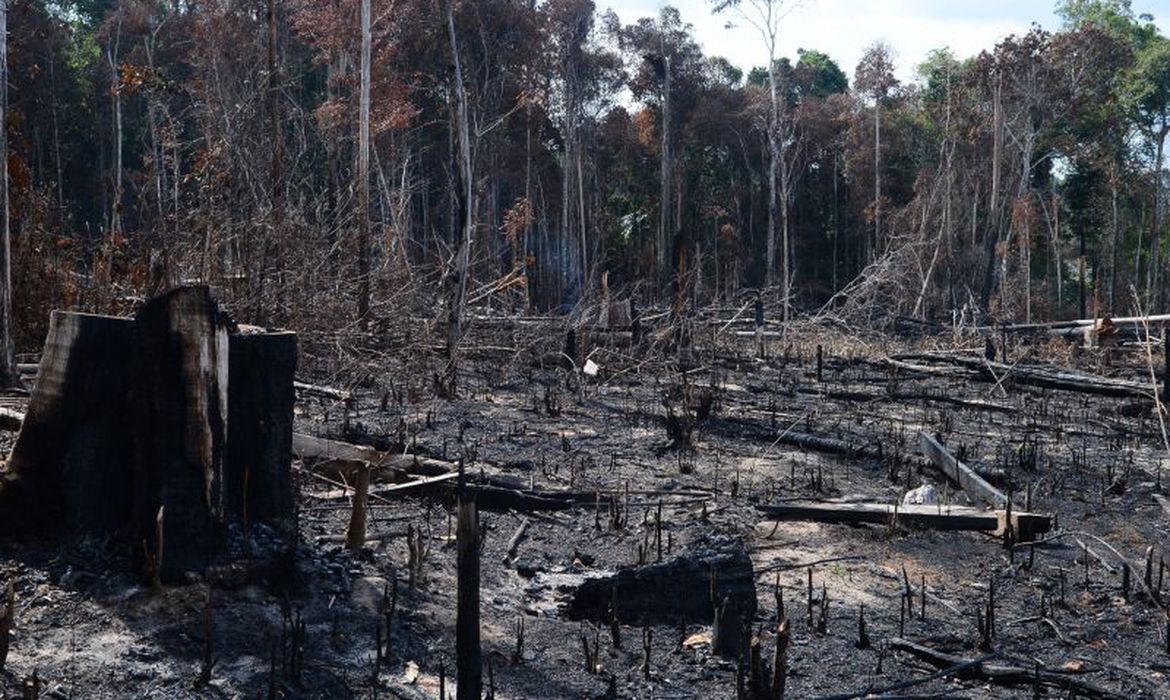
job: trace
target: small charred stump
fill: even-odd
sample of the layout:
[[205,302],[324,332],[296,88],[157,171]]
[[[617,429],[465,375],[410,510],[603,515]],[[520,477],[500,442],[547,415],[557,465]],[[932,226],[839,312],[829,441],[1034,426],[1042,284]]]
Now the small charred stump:
[[713,542],[708,548],[688,551],[660,563],[622,569],[615,574],[587,579],[573,591],[567,605],[566,614],[570,620],[608,621],[612,605],[619,619],[629,624],[674,624],[682,617],[694,623],[710,624],[715,618],[715,604],[732,601],[740,619],[747,625],[754,618],[757,608],[754,571],[750,557],[740,541]]

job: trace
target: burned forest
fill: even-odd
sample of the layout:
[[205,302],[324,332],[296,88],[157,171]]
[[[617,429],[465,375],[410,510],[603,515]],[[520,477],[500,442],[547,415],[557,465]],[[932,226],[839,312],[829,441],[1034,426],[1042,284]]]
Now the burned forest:
[[1170,167],[1170,9],[1154,0],[1033,0],[977,10],[954,3],[843,3],[838,0],[678,0],[676,4],[574,0],[0,0],[0,700],[99,698],[614,698],[1170,698]]

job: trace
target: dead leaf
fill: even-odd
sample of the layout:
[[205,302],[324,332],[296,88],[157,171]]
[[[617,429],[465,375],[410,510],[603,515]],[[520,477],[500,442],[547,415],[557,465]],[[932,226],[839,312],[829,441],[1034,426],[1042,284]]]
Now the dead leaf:
[[692,648],[702,645],[710,645],[712,640],[711,634],[708,630],[703,632],[695,633],[688,637],[683,642],[683,647]]

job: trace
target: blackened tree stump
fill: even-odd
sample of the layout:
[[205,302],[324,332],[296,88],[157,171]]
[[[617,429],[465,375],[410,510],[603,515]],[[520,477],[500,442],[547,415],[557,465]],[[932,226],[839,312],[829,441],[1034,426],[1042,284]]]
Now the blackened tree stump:
[[[29,410],[0,485],[0,533],[118,536],[144,561],[155,554],[161,532],[162,559],[156,564],[163,580],[176,580],[189,571],[201,571],[225,552],[229,526],[267,523],[288,534],[295,533],[295,505],[290,478],[296,337],[293,333],[240,332],[235,323],[219,309],[206,287],[181,287],[150,301],[131,319],[54,312]],[[161,529],[155,526],[160,510],[164,515]]]
[[750,622],[756,614],[757,602],[753,564],[741,542],[724,540],[711,543],[707,548],[688,551],[664,562],[623,569],[612,575],[586,579],[571,595],[566,610],[568,619],[605,621],[612,607],[623,624],[675,624],[681,617],[688,623],[711,623],[715,617],[715,605],[730,599],[744,622]]

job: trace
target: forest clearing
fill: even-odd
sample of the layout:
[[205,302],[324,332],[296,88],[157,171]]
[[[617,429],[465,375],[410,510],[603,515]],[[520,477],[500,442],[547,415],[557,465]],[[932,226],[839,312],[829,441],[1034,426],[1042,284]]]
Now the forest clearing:
[[[647,10],[583,0],[0,0],[0,452],[0,698],[737,698],[991,697],[1170,698],[1170,358],[1165,145],[1170,134],[1170,42],[1157,3],[1117,0],[1005,3],[1008,32],[968,8],[903,7],[895,18],[907,55],[851,23],[830,47],[799,46],[842,7],[836,0],[687,0]],[[891,9],[847,6],[861,26],[890,16]],[[849,75],[823,47],[858,62]],[[946,26],[925,50],[918,35]]]
[[[292,532],[257,523],[246,540],[235,530],[215,562],[153,586],[140,575],[136,556],[96,536],[60,546],[38,540],[7,543],[3,571],[19,610],[7,662],[14,693],[36,673],[44,693],[60,696],[179,695],[438,697],[441,678],[455,696],[459,489],[478,507],[479,622],[484,690],[502,697],[736,697],[771,697],[779,620],[784,619],[783,692],[792,697],[855,697],[913,691],[994,698],[1008,693],[1087,697],[1162,696],[1168,668],[1164,546],[1170,503],[1162,494],[1167,454],[1150,372],[1164,373],[1161,343],[1145,344],[1141,324],[1121,325],[1113,339],[1087,349],[1043,329],[1007,335],[1007,355],[988,361],[983,342],[939,332],[863,337],[805,323],[785,341],[731,321],[735,310],[711,308],[693,318],[690,347],[669,348],[671,334],[645,328],[640,346],[626,329],[552,319],[485,316],[470,324],[469,371],[459,400],[436,397],[416,340],[399,337],[375,355],[318,360],[296,391],[291,447],[296,523]],[[19,417],[28,400],[10,397],[5,408]],[[360,547],[349,540],[361,510]],[[715,608],[742,621],[715,623]],[[728,636],[750,645],[746,660]]]

